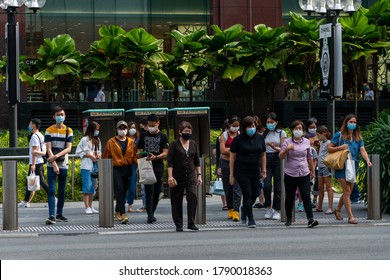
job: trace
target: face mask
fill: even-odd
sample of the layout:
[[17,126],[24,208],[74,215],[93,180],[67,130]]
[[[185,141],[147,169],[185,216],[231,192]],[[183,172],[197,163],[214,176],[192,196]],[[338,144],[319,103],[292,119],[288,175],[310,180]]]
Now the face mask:
[[190,139],[192,134],[188,133],[182,133],[181,137],[185,140],[189,140]]
[[127,129],[123,129],[125,130],[119,130],[117,131],[119,136],[123,137],[124,136],[127,134]]
[[347,126],[348,130],[354,130],[356,128],[356,124],[352,123],[348,123]]
[[129,134],[130,136],[134,136],[136,133],[136,129],[135,128],[131,128],[129,131]]
[[239,127],[232,127],[234,126],[230,127],[230,131],[234,133],[236,133],[239,129]]
[[303,134],[304,133],[300,130],[295,130],[294,129],[293,134],[295,138],[301,138]]
[[308,129],[308,132],[311,134],[315,134],[317,130],[316,128],[310,128],[312,129]]
[[95,131],[94,132],[94,137],[97,137],[99,135],[99,131],[97,130]]
[[364,90],[367,91],[369,90],[369,86],[364,86]]
[[246,130],[246,134],[251,137],[256,133],[256,128],[247,128]]
[[266,125],[267,129],[270,131],[274,131],[276,127],[276,125],[274,123],[270,123]]
[[63,116],[57,116],[55,117],[56,123],[63,123],[65,119],[65,117]]
[[151,134],[158,132],[157,131],[157,127],[149,127],[148,130]]
[[31,133],[32,132],[32,128],[30,124],[28,125],[28,129]]

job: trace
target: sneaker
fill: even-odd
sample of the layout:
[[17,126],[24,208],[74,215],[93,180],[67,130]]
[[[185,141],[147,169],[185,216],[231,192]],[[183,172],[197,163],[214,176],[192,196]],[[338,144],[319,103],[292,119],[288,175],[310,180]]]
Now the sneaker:
[[285,226],[291,226],[292,222],[292,221],[288,219],[285,224]]
[[141,207],[137,209],[136,212],[141,213],[141,212],[145,212],[146,210],[146,208],[145,207]]
[[93,213],[91,208],[89,207],[85,209],[85,213],[88,215],[91,215]]
[[229,218],[227,219],[232,219],[233,217],[233,212],[234,210],[233,209],[229,209],[228,212],[227,217]]
[[272,208],[268,208],[266,211],[264,218],[267,219],[271,219],[273,215],[274,210]]
[[55,220],[54,216],[50,216],[46,221],[47,226],[48,225],[57,223],[56,222],[56,218]]
[[96,214],[100,212],[93,207],[91,207],[92,213]]
[[200,229],[193,224],[190,225],[188,225],[188,229],[192,230],[197,231]]
[[147,223],[151,224],[157,222],[157,220],[153,215],[152,217],[148,217],[147,219]]
[[68,222],[68,219],[61,214],[57,214],[59,215],[56,215],[56,220],[58,220],[64,222]]
[[232,213],[232,220],[235,221],[239,221],[240,220],[239,217],[239,213],[238,212],[234,210]]
[[248,228],[256,228],[256,223],[254,219],[250,220],[248,222]]
[[162,192],[160,192],[159,196],[159,200],[160,200],[164,197],[164,193]]
[[246,224],[247,220],[246,214],[243,206],[241,206],[240,209],[240,214],[241,222],[242,224]]
[[304,208],[303,203],[298,203],[297,211],[300,212],[304,212]]
[[115,212],[114,215],[114,219],[118,221],[121,221],[122,220],[122,216],[119,212]]
[[22,201],[18,204],[18,208],[26,208],[30,207],[30,203],[23,201]]
[[313,219],[314,218],[310,218],[308,221],[308,228],[312,228],[318,225],[318,221]]
[[318,204],[316,200],[313,200],[312,203],[312,208],[316,208]]
[[127,215],[126,214],[122,214],[121,217],[121,224],[126,224],[129,220]]
[[281,218],[280,212],[276,210],[274,210],[273,214],[271,219],[274,220],[280,220]]

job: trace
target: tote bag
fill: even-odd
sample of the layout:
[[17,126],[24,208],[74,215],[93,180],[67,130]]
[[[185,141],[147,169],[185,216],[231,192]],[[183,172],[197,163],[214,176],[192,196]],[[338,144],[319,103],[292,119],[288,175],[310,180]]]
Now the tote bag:
[[147,161],[146,158],[141,158],[136,162],[138,163],[139,175],[139,182],[140,184],[149,185],[153,184],[157,182],[157,180],[154,173],[153,166],[151,161]]
[[342,150],[332,153],[328,153],[324,160],[324,164],[329,168],[336,170],[339,170],[344,169],[345,164],[348,154],[349,154],[349,150]]
[[224,192],[222,180],[221,181],[220,179],[213,182],[211,182],[210,187],[211,185],[209,193],[212,194],[221,196],[224,195]]
[[351,157],[349,153],[347,160],[346,158],[345,167],[345,178],[347,182],[354,183],[356,182],[356,177],[355,162]]
[[35,172],[31,172],[30,175],[27,176],[27,182],[28,190],[31,191],[36,191],[40,190],[40,177],[35,174]]

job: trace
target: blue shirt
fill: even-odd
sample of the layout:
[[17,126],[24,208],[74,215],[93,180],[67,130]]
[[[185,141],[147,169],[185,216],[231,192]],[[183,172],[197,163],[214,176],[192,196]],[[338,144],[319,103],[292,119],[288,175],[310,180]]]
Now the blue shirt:
[[341,132],[336,132],[333,137],[331,141],[335,146],[340,146],[344,144],[347,144],[349,148],[350,153],[353,160],[356,162],[358,161],[358,156],[360,148],[364,146],[364,141],[362,140],[358,142],[357,141],[353,139],[352,142],[348,139],[345,140],[340,137]]

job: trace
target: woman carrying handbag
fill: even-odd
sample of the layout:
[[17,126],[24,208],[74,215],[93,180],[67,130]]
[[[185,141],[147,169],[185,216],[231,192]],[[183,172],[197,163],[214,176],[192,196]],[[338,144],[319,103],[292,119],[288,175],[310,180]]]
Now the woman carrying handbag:
[[[364,144],[363,138],[357,125],[357,120],[355,115],[351,114],[344,119],[343,123],[339,132],[335,133],[328,147],[328,152],[331,153],[337,152],[337,151],[349,149],[351,157],[355,162],[355,170],[357,169],[358,157],[359,151],[369,167],[373,165],[370,161],[367,153],[365,149]],[[335,170],[335,175],[339,182],[343,190],[343,194],[340,198],[339,203],[334,213],[337,220],[342,220],[341,209],[344,204],[348,217],[348,223],[353,224],[357,224],[357,219],[353,215],[351,208],[350,195],[354,185],[354,183],[348,182],[345,175],[345,168],[340,170]]]

